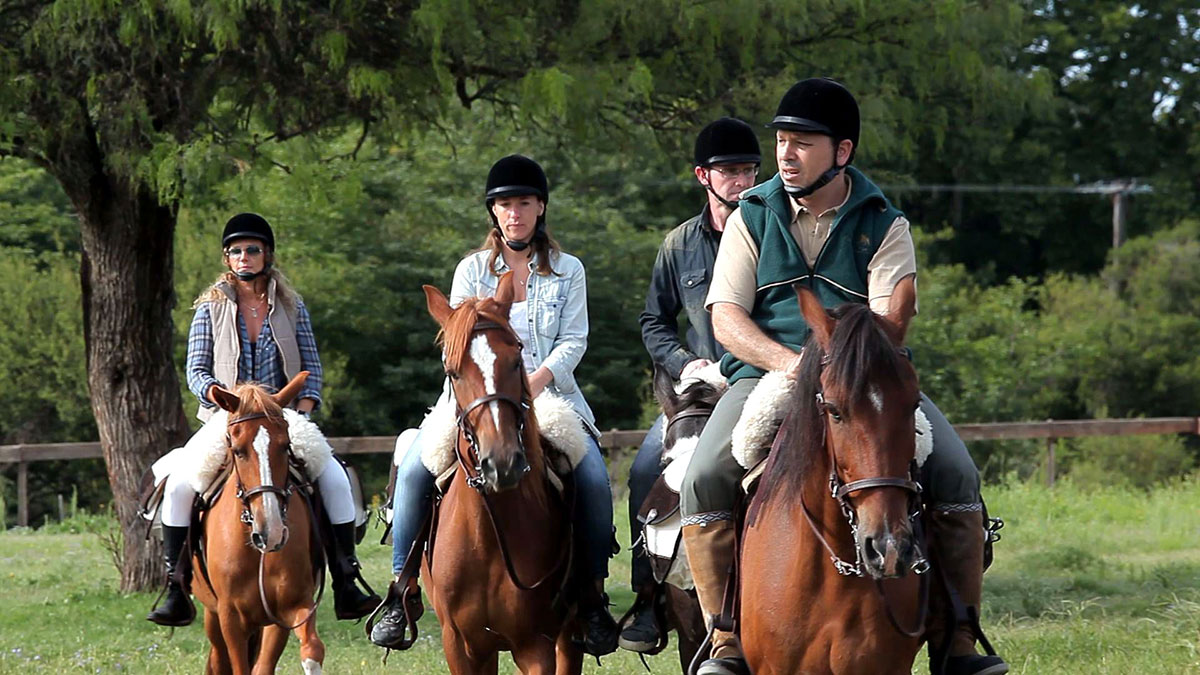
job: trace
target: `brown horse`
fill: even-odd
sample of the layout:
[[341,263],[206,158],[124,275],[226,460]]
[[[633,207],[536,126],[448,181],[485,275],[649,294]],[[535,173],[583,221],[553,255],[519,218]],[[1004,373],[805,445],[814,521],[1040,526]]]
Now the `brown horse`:
[[804,289],[797,291],[804,318],[812,330],[797,374],[799,396],[766,468],[761,488],[751,503],[741,556],[740,637],[747,661],[757,675],[804,673],[909,673],[920,646],[925,620],[928,576],[905,575],[911,568],[919,574],[927,568],[914,532],[920,489],[912,477],[915,470],[914,414],[919,400],[917,374],[898,349],[903,337],[890,322],[874,315],[866,305],[844,305],[830,316],[812,293]]
[[317,634],[314,595],[317,585],[311,515],[298,490],[292,491],[288,477],[289,434],[281,409],[297,395],[309,373],[301,372],[274,396],[253,383],[239,386],[232,392],[216,387],[212,398],[229,414],[226,438],[232,473],[203,521],[204,557],[194,556],[194,594],[205,607],[205,630],[211,645],[205,673],[245,675],[273,673],[293,629],[301,642],[300,654],[305,675],[321,674],[325,648]]
[[571,639],[573,623],[558,607],[569,564],[569,512],[550,485],[521,355],[521,344],[507,321],[513,297],[511,272],[502,277],[495,298],[470,298],[452,310],[442,292],[425,285],[428,310],[441,327],[444,363],[457,404],[460,429],[456,440],[459,471],[442,500],[422,572],[429,583],[428,594],[441,624],[444,653],[450,671],[455,674],[497,673],[499,651],[510,651],[518,668],[528,675],[581,673],[583,652]]

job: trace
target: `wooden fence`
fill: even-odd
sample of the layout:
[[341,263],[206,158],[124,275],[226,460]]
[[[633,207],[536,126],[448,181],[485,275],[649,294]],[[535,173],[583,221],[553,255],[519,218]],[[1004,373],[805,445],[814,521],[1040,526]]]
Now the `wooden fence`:
[[[1033,422],[961,424],[954,427],[964,440],[1046,439],[1046,480],[1052,486],[1055,480],[1055,450],[1058,439],[1088,436],[1119,436],[1145,434],[1200,434],[1200,417],[1170,417],[1161,418],[1078,420]],[[28,526],[28,464],[37,461],[103,458],[100,443],[23,444],[0,446],[0,465],[17,464],[18,526]],[[338,454],[362,454],[392,452],[395,441],[395,436],[370,436],[366,437],[341,437],[327,439]],[[648,430],[612,430],[602,433],[600,445],[608,449],[638,447]]]

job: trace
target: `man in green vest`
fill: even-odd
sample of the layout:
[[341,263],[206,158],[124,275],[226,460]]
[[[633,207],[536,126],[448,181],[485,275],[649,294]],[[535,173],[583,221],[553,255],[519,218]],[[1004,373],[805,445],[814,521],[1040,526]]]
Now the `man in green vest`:
[[[731,384],[702,433],[682,486],[683,538],[702,608],[707,617],[718,614],[735,551],[732,513],[743,471],[731,453],[731,434],[749,393],[767,370],[793,371],[809,332],[791,286],[798,281],[810,286],[828,308],[847,302],[863,303],[898,326],[902,335],[917,309],[915,253],[907,219],[862,172],[850,166],[859,140],[859,109],[851,93],[834,80],[815,78],[798,82],[783,96],[774,119],[778,175],[743,194],[739,207],[727,220],[706,304],[712,315],[715,336],[728,351],[722,360],[722,372]],[[979,611],[986,535],[977,470],[964,444],[935,405],[922,395],[921,407],[933,428],[934,450],[923,468],[922,480],[930,497],[937,559],[946,562],[945,574],[966,607]],[[963,621],[949,637],[934,630],[928,637],[933,645],[950,640],[950,656],[946,663],[931,663],[935,675],[998,675],[1009,671],[1002,658],[977,654],[969,621]],[[737,675],[748,672],[734,634],[715,630],[710,657],[698,669],[699,675]]]

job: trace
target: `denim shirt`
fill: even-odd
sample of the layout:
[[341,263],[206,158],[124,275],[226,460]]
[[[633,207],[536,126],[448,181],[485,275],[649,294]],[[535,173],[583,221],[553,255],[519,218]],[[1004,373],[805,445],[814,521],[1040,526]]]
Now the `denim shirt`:
[[[575,380],[574,372],[586,350],[589,330],[585,270],[578,258],[566,253],[559,253],[550,261],[555,273],[544,277],[536,272],[535,261],[529,263],[531,271],[526,287],[530,342],[526,347],[532,354],[535,368],[545,366],[554,376],[547,389],[570,401],[591,432],[598,436],[594,416]],[[500,275],[509,270],[502,257],[497,257],[495,273],[486,268],[490,251],[484,250],[468,255],[456,268],[449,300],[454,307],[469,297],[493,297],[496,291]]]

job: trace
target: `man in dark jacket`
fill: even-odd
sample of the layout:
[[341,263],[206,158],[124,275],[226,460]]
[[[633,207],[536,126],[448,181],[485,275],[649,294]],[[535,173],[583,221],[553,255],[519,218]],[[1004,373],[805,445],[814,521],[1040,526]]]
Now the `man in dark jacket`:
[[[707,203],[699,214],[669,231],[656,257],[644,310],[640,316],[643,341],[654,363],[677,380],[688,378],[699,369],[718,361],[726,352],[714,338],[709,314],[704,307],[721,234],[743,191],[753,186],[761,163],[761,151],[754,130],[742,120],[724,117],[706,126],[695,141],[695,179],[707,190]],[[664,416],[659,416],[642,444],[632,466],[629,480],[631,541],[637,541],[641,530],[636,514],[662,470]],[[651,603],[644,602],[620,635],[620,647],[637,652],[650,651],[659,640]],[[632,587],[640,594],[651,594],[655,583],[644,548],[636,547],[632,558]],[[685,311],[688,324],[685,343],[680,339],[678,316]]]

